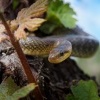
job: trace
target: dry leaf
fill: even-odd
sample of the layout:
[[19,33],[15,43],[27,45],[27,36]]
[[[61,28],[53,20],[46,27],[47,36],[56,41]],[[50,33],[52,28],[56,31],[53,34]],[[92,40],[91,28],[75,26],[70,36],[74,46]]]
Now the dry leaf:
[[0,36],[0,43],[5,40],[9,40],[9,36],[8,36],[5,34],[1,33]]
[[15,36],[17,39],[18,40],[22,38],[26,38],[26,34],[25,29],[27,29],[31,31],[34,31],[38,29],[38,28],[41,24],[42,23],[45,21],[44,19],[36,18],[32,19],[28,19],[22,24],[21,24],[15,32]]
[[39,25],[40,27],[41,25],[45,20],[41,18],[34,18],[38,16],[39,16],[44,13],[47,9],[48,0],[38,0],[36,3],[32,4],[29,8],[25,8],[23,9],[19,12],[17,17],[16,20],[12,21],[11,22],[11,29],[12,31],[16,29],[17,26],[18,29],[14,32],[16,33],[14,33],[16,37],[18,40],[22,38],[25,38],[26,36],[25,28],[26,29],[30,31],[34,31],[38,29]]
[[48,0],[37,0],[37,2],[33,3],[29,8],[25,8],[21,10],[18,14],[17,18],[15,19],[19,22],[17,23],[21,23],[24,22],[27,18],[30,19],[28,18],[33,18],[37,17],[45,12],[47,9]]
[[[38,29],[39,25],[40,27],[41,25],[44,21],[46,21],[45,19],[41,18],[34,18],[40,16],[42,15],[40,14],[43,14],[47,9],[48,0],[37,0],[37,2],[31,5],[29,8],[25,8],[21,10],[18,14],[17,18],[15,20],[9,21],[7,22],[10,27],[11,30],[14,34],[17,40],[21,39],[22,38],[26,38],[26,34],[27,34],[25,31],[26,28],[28,31],[32,31],[32,32]],[[1,22],[0,24],[0,33],[2,33],[6,32],[5,28]],[[1,40],[5,39],[6,37],[4,39],[4,36],[0,36],[2,37]]]
[[28,20],[21,25],[20,24],[20,28],[21,26],[25,26],[23,27],[30,30],[30,31],[34,31],[38,29],[37,28],[46,20],[38,18],[33,18],[35,19],[26,19]]
[[0,43],[5,40],[8,39],[9,41],[9,36],[8,36],[5,34],[6,32],[4,25],[0,22]]
[[18,24],[16,20],[12,20],[12,21],[8,23],[12,32],[13,32],[18,28]]
[[24,38],[25,40],[26,36],[26,32],[24,30],[24,26],[20,25],[22,26],[20,27],[16,30],[14,35],[16,38],[18,40],[22,38]]
[[6,32],[4,25],[1,23],[0,24],[0,34]]

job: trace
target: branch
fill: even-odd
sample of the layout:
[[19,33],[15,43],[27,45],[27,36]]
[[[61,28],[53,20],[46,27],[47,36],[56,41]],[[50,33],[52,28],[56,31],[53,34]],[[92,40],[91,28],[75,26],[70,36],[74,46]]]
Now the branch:
[[[31,71],[30,67],[24,54],[23,53],[23,52],[20,46],[18,41],[16,40],[9,27],[4,17],[3,16],[3,15],[0,11],[0,17],[4,25],[6,30],[7,30],[7,34],[9,35],[10,39],[11,42],[16,51],[18,56],[20,60],[26,75],[28,79],[28,82],[31,83],[35,83],[37,86],[37,83]],[[39,87],[37,87],[34,92],[36,97],[36,100],[43,100],[42,94],[41,93]]]

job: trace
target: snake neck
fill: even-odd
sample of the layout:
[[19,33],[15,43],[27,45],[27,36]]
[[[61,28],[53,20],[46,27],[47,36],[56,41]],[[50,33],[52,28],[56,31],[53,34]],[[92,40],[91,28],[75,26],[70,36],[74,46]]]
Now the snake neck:
[[55,42],[53,40],[47,39],[49,40],[45,39],[42,39],[37,37],[31,36],[27,37],[24,41],[24,39],[22,39],[19,41],[22,49],[24,53],[24,54],[29,55],[33,55],[38,56],[47,57],[52,49],[53,48],[55,47]]

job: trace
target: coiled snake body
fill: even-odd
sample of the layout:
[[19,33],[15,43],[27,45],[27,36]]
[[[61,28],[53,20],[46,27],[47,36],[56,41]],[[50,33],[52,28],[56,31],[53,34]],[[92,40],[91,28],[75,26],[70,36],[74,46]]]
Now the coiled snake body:
[[[69,57],[70,55],[78,57],[89,57],[93,55],[95,53],[99,46],[99,42],[93,37],[84,32],[78,27],[73,30],[67,30],[68,32],[67,34],[54,36],[50,36],[45,38],[41,38],[33,36],[31,36],[31,35],[26,38],[26,40],[22,39],[19,41],[23,51],[25,54],[29,55],[44,56],[42,57],[48,56],[48,58],[49,62],[54,63],[59,63],[63,61]],[[60,31],[59,29],[57,32],[58,33],[64,33],[66,32],[66,29],[65,29],[61,32]]]

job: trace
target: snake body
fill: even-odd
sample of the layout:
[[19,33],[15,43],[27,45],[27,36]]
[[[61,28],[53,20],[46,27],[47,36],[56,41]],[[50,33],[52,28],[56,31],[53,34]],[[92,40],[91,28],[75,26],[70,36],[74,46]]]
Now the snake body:
[[[80,57],[84,57],[84,58],[92,56],[97,50],[99,46],[99,43],[97,39],[96,39],[92,36],[88,34],[87,34],[84,32],[78,27],[73,31],[73,30],[69,30],[67,34],[52,36],[47,37],[43,38],[40,38],[35,36],[31,36],[31,35],[26,38],[25,40],[23,39],[22,39],[19,41],[23,51],[25,54],[30,55],[42,56],[43,57],[48,56],[48,58],[49,62],[54,63],[59,63],[63,61],[69,57],[70,55],[73,56]],[[78,32],[81,33],[83,32],[85,34],[78,34]],[[65,33],[66,31],[67,30],[62,31]],[[58,33],[60,32],[59,30]],[[76,35],[75,33],[76,31]]]

